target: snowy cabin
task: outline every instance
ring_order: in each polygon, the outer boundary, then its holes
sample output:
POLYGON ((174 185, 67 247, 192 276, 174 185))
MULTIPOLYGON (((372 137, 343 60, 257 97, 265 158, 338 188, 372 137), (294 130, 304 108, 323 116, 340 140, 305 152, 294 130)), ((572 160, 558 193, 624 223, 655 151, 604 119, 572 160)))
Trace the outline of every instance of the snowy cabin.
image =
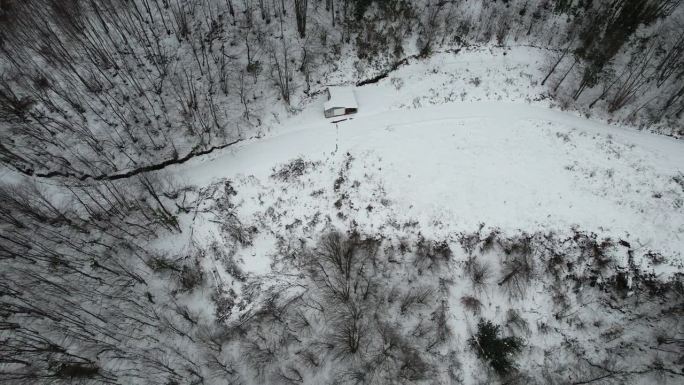
POLYGON ((328 100, 324 105, 324 114, 326 118, 328 118, 355 113, 358 111, 358 107, 354 92, 352 87, 329 87, 327 90, 328 100))

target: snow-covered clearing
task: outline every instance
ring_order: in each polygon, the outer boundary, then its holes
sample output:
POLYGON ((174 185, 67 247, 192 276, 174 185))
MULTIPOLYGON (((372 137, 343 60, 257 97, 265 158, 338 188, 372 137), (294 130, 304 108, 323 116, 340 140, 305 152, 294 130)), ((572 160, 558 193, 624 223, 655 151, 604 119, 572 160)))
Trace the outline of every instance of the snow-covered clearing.
MULTIPOLYGON (((478 383, 484 376, 481 365, 464 343, 475 331, 479 316, 505 326, 505 332, 524 337, 528 343, 517 365, 528 373, 538 373, 561 364, 557 377, 560 382, 594 375, 567 375, 580 357, 593 366, 620 350, 622 358, 604 365, 617 372, 635 368, 654 371, 650 356, 637 354, 632 348, 647 346, 674 325, 664 316, 660 322, 611 309, 611 301, 582 281, 592 276, 591 265, 584 266, 575 246, 562 246, 583 243, 584 234, 597 234, 597 243, 610 237, 609 253, 618 272, 635 268, 664 282, 682 270, 684 222, 684 144, 673 139, 616 127, 540 106, 502 101, 461 102, 407 109, 373 107, 391 105, 392 92, 380 85, 356 89, 361 109, 352 119, 334 124, 322 118, 322 99, 312 104, 294 128, 284 121, 282 132, 208 157, 194 160, 172 170, 185 181, 200 186, 224 186, 241 224, 248 228, 247 241, 234 242, 233 230, 227 230, 225 215, 212 213, 184 219, 186 226, 193 228, 193 240, 204 244, 223 238, 230 271, 234 260, 249 277, 247 286, 237 282, 228 274, 221 280, 241 302, 230 319, 240 322, 258 311, 255 305, 297 286, 301 271, 293 267, 292 249, 314 246, 325 231, 350 229, 387 240, 389 250, 421 249, 424 240, 443 240, 455 254, 447 270, 439 270, 439 279, 424 272, 427 268, 402 252, 393 266, 404 266, 383 273, 384 285, 413 288, 449 280, 449 288, 441 292, 448 305, 447 324, 454 336, 444 352, 459 351, 448 372, 464 383, 478 383), (522 298, 505 294, 500 288, 506 274, 501 251, 475 253, 487 271, 483 287, 474 286, 463 268, 473 256, 465 247, 469 234, 478 234, 475 247, 485 251, 488 233, 514 238, 522 234, 535 234, 532 243, 543 242, 547 233, 559 236, 555 247, 569 247, 563 258, 571 266, 562 280, 535 279, 522 298), (575 298, 556 294, 582 287, 575 298)), ((393 320, 402 333, 415 335, 422 319, 435 319, 430 307, 393 320)), ((311 383, 327 383, 341 367, 316 370, 311 383)), ((658 313, 649 303, 637 300, 638 312, 658 313)), ((205 261, 213 269, 226 262, 224 257, 205 261)), ((609 273, 597 282, 615 282, 609 273)))
POLYGON ((683 384, 684 357, 684 140, 684 98, 684 7, 681 1, 379 1, 234 1, 228 0, 0 1, 0 298, 0 384, 57 383, 256 385, 480 385, 683 384))
MULTIPOLYGON (((447 72, 463 73, 463 65, 475 65, 469 70, 484 83, 479 87, 454 86, 454 92, 489 94, 488 88, 501 74, 486 76, 491 70, 482 67, 476 52, 475 59, 456 55, 453 62, 438 59, 409 66, 377 84, 355 89, 361 110, 349 120, 334 124, 322 117, 323 96, 309 104, 301 114, 282 122, 270 135, 176 167, 173 172, 189 183, 203 186, 218 178, 243 180, 233 187, 239 192, 249 187, 255 195, 241 194, 246 206, 239 211, 247 217, 266 202, 257 203, 259 194, 266 194, 267 199, 292 200, 291 218, 320 212, 333 218, 338 210, 333 204, 339 198, 333 190, 333 182, 348 152, 354 159, 348 172, 349 181, 359 181, 348 220, 354 220, 366 230, 376 230, 390 218, 399 222, 418 220, 423 234, 438 236, 476 228, 479 223, 514 231, 565 231, 574 226, 608 236, 636 240, 640 246, 662 251, 680 265, 684 242, 684 187, 680 184, 684 161, 684 142, 607 124, 523 101, 433 101, 431 105, 420 107, 424 102, 408 103, 422 95, 445 93, 447 72), (269 180, 272 169, 296 158, 323 163, 298 184, 283 187, 269 180), (371 192, 382 188, 387 207, 380 204, 371 192), (435 60, 445 66, 438 75, 432 75, 435 60), (392 79, 401 79, 407 85, 397 90, 392 79), (325 195, 310 195, 319 189, 324 189, 325 195), (426 81, 417 80, 422 72, 426 81), (366 210, 369 205, 379 209, 366 210)), ((500 82, 502 91, 525 88, 518 84, 508 87, 500 82)), ((493 60, 509 60, 514 54, 494 56, 493 60)), ((524 98, 532 99, 535 89, 524 98)), ((521 99, 522 94, 506 99, 521 99)))
MULTIPOLYGON (((355 89, 360 112, 339 124, 323 118, 323 96, 304 104, 302 112, 282 121, 265 136, 169 169, 181 181, 199 187, 195 212, 181 217, 184 233, 155 243, 176 253, 199 244, 214 251, 202 263, 212 274, 229 307, 221 309, 193 298, 193 309, 212 320, 212 311, 224 314, 227 321, 242 324, 259 313, 261 304, 307 295, 317 297, 301 267, 307 251, 315 248, 322 234, 332 231, 357 232, 382 241, 381 284, 377 306, 392 306, 391 293, 406 291, 404 299, 425 289, 431 293, 422 307, 396 315, 390 310, 378 311, 387 323, 421 347, 424 331, 440 331, 439 314, 443 315, 452 340, 431 353, 446 360, 445 373, 437 374, 473 384, 484 378, 481 365, 465 343, 474 333, 480 317, 504 326, 506 333, 525 337, 527 344, 517 366, 529 374, 558 368, 543 378, 566 383, 604 374, 617 379, 631 379, 629 371, 659 372, 660 359, 669 364, 671 356, 636 355, 635 351, 662 339, 674 325, 665 301, 639 300, 653 279, 665 282, 682 271, 684 240, 684 142, 616 126, 552 108, 523 77, 508 83, 500 72, 492 72, 479 60, 482 51, 456 56, 443 56, 404 67, 382 82, 355 89), (511 289, 508 280, 516 271, 516 255, 532 257, 536 276, 517 289, 511 289), (655 318, 634 315, 662 312, 669 315, 655 318), (627 313, 619 308, 630 299, 633 303, 627 313), (632 280, 640 281, 637 295, 632 289, 632 280), (481 283, 471 275, 482 268, 481 283), (477 86, 468 80, 477 77, 477 86)), ((519 58, 535 50, 523 49, 504 55, 493 55, 493 67, 517 55, 519 62, 510 66, 524 73, 537 65, 519 58)), ((313 373, 307 383, 328 383, 343 366, 333 360, 313 373)), ((329 324, 310 325, 313 341, 325 338, 329 324)))
MULTIPOLYGON (((635 384, 674 383, 681 379, 681 278, 684 262, 684 142, 560 110, 532 79, 541 79, 541 51, 526 46, 507 49, 486 47, 439 53, 424 61, 412 60, 378 82, 355 89, 360 112, 338 123, 323 117, 324 86, 346 84, 373 73, 345 62, 307 97, 296 101, 288 114, 277 104, 262 113, 261 136, 163 169, 160 180, 159 206, 148 206, 141 216, 161 215, 167 230, 139 238, 153 257, 144 263, 153 271, 137 299, 174 306, 177 322, 197 329, 196 335, 182 331, 172 344, 191 362, 201 362, 207 351, 195 341, 208 342, 221 370, 211 383, 279 383, 324 384, 353 383, 358 374, 372 378, 365 383, 478 384, 484 383, 579 384, 606 381, 635 384), (495 373, 473 342, 487 320, 501 337, 520 339, 520 348, 511 363, 514 370, 495 373)), ((48 178, 39 180, 51 198, 68 202, 94 192, 48 178)), ((32 179, 9 171, 1 177, 7 181, 32 179)), ((127 179, 103 187, 126 190, 127 179)), ((103 245, 95 232, 93 245, 103 245)), ((169 323, 170 332, 182 330, 169 323)))

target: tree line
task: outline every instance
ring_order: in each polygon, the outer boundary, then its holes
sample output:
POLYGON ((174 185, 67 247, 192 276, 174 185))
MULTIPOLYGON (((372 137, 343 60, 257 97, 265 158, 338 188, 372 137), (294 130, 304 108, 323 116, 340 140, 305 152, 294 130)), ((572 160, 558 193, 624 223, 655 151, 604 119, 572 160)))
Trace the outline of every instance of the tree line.
MULTIPOLYGON (((199 189, 179 185, 162 176, 144 175, 124 181, 65 182, 57 188, 27 182, 0 187, 0 315, 0 381, 9 384, 316 384, 462 383, 472 377, 487 378, 488 382, 577 383, 601 377, 622 381, 682 378, 677 368, 679 336, 676 329, 681 291, 681 276, 665 283, 636 267, 631 261, 637 251, 627 243, 576 230, 564 236, 552 233, 506 235, 496 229, 459 233, 441 241, 421 236, 398 238, 359 233, 356 229, 316 231, 313 243, 281 238, 275 251, 283 263, 283 273, 256 278, 243 273, 228 248, 219 242, 203 247, 176 248, 150 247, 152 241, 175 244, 182 235, 179 220, 203 210, 215 210, 223 236, 249 247, 254 230, 238 218, 233 198, 235 191, 228 180, 199 189), (617 247, 629 247, 630 262, 625 270, 618 267, 614 257, 617 247), (548 318, 526 308, 531 299, 550 303, 548 318), (526 341, 535 335, 549 335, 530 347, 526 341), (463 366, 470 356, 481 361, 481 366, 463 366), (658 353, 643 354, 645 346, 658 353), (629 357, 623 363, 613 357, 629 357)), ((662 263, 662 257, 652 256, 654 263, 662 263)))
POLYGON ((539 81, 548 86, 550 94, 564 105, 584 109, 596 108, 629 120, 646 124, 671 123, 666 133, 677 133, 684 103, 682 9, 680 0, 621 0, 612 2, 507 0, 503 1, 301 0, 156 0, 112 1, 4 0, 0 15, 4 27, 0 33, 0 115, 1 133, 0 161, 24 172, 49 171, 95 175, 112 173, 175 158, 254 134, 267 116, 261 111, 278 99, 285 109, 296 108, 297 101, 318 89, 321 75, 333 68, 345 49, 351 49, 368 70, 387 68, 404 57, 413 36, 417 36, 417 51, 425 57, 441 47, 491 43, 503 45, 530 44, 549 49, 548 73, 539 81))

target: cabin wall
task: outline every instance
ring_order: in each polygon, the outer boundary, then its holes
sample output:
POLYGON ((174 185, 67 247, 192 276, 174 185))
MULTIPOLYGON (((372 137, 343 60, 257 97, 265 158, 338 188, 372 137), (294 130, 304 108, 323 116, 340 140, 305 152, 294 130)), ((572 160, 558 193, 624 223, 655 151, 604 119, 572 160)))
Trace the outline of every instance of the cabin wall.
POLYGON ((324 116, 327 118, 344 115, 356 113, 358 109, 354 108, 331 108, 324 111, 324 116))
POLYGON ((330 108, 332 109, 325 110, 324 114, 326 118, 327 117, 331 117, 344 115, 347 113, 345 108, 330 108))

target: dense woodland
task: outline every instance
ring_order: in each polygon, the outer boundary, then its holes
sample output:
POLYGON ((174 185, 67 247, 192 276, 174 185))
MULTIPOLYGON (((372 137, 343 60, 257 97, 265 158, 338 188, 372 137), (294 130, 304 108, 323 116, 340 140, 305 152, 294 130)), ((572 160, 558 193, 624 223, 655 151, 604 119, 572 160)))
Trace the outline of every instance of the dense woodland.
POLYGON ((282 108, 294 113, 305 96, 322 91, 321 74, 334 70, 338 60, 358 60, 356 79, 360 80, 414 53, 424 57, 438 49, 471 45, 535 45, 548 49, 548 76, 536 80, 549 86, 549 94, 567 108, 604 110, 619 119, 649 127, 661 124, 660 132, 681 135, 684 100, 684 16, 680 0, 564 1, 303 1, 249 0, 31 1, 2 0, 1 11, 0 115, 3 125, 0 153, 2 162, 26 173, 56 172, 77 176, 100 176, 176 158, 257 134, 268 106, 279 100, 282 108))
POLYGON ((681 380, 681 280, 663 283, 638 273, 611 270, 610 252, 621 245, 578 230, 569 238, 540 233, 517 237, 481 230, 457 235, 460 251, 469 257, 458 273, 474 292, 490 285, 495 295, 523 302, 528 287, 552 287, 556 314, 535 329, 562 329, 581 299, 576 288, 587 287, 605 304, 606 317, 618 317, 636 332, 623 334, 620 350, 584 351, 582 342, 566 335, 562 350, 534 353, 540 365, 519 367, 513 362, 532 326, 511 308, 504 326, 482 320, 468 341, 454 341, 444 318, 450 307, 460 306, 477 317, 481 298, 465 295, 458 304, 446 301, 453 279, 445 267, 456 252, 442 240, 398 240, 348 229, 319 233, 315 245, 284 239, 278 248, 286 267, 275 285, 249 279, 223 248, 197 246, 185 255, 164 255, 143 246, 150 240, 183 232, 179 218, 206 209, 222 221, 226 240, 235 247, 251 243, 255 224, 243 223, 234 215, 230 182, 204 187, 187 186, 155 174, 121 175, 257 136, 277 115, 295 114, 326 86, 320 80, 343 60, 355 61, 352 83, 386 71, 406 57, 424 58, 439 50, 478 45, 533 45, 549 51, 545 78, 536 79, 563 108, 595 113, 672 136, 684 135, 684 7, 681 0, 453 0, 0 0, 0 163, 27 176, 50 176, 53 187, 34 183, 0 184, 0 382, 10 384, 104 383, 109 384, 462 384, 464 373, 453 345, 467 345, 491 368, 480 381, 551 384, 576 383, 681 380), (217 260, 235 285, 225 286, 202 264, 217 260), (501 257, 501 269, 483 264, 477 257, 489 251, 501 257), (661 350, 656 360, 639 352, 646 338, 661 350), (212 308, 208 316, 188 306, 198 301, 212 308), (627 297, 627 278, 643 294, 627 297), (655 323, 659 334, 634 335, 655 323), (615 361, 614 356, 634 358, 628 368, 615 361))

